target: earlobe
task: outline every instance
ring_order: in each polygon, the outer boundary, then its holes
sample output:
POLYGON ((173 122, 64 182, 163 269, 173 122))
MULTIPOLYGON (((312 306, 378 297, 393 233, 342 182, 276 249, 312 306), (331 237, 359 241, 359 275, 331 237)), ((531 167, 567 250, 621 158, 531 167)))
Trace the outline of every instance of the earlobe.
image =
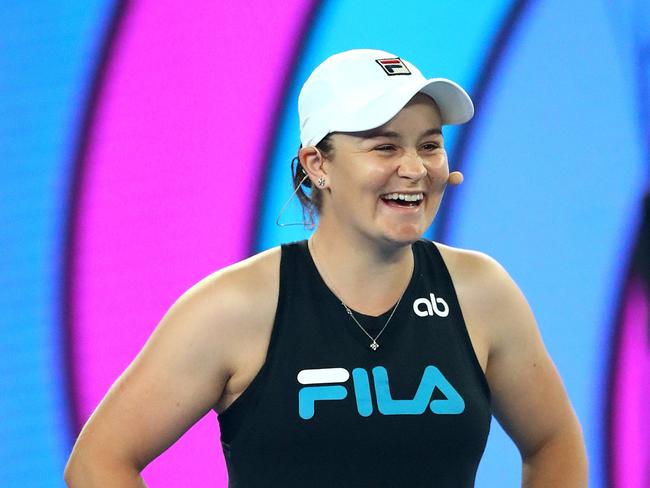
POLYGON ((326 174, 324 166, 324 159, 318 148, 311 146, 299 149, 299 160, 302 167, 305 172, 309 177, 313 184, 319 188, 324 188, 326 184, 326 174))

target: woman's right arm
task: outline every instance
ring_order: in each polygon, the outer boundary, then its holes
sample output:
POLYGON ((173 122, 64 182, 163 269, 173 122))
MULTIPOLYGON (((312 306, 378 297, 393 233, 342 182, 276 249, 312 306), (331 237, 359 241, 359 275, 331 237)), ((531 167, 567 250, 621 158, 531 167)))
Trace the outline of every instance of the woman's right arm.
MULTIPOLYGON (((270 307, 250 308, 251 284, 255 283, 259 294, 260 277, 244 268, 233 271, 214 273, 198 283, 180 297, 167 312, 140 353, 109 390, 80 433, 65 470, 64 478, 70 488, 144 487, 144 483, 139 473, 153 459, 165 450, 217 403, 232 372, 236 354, 245 344, 256 321, 268 320, 270 307)), ((273 305, 273 282, 266 281, 261 300, 273 305)))

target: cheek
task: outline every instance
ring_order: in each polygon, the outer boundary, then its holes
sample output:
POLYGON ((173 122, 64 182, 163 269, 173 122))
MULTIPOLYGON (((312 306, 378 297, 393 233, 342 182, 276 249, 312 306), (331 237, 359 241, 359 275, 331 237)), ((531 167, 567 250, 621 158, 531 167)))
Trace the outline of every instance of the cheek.
POLYGON ((379 164, 375 164, 367 168, 366 174, 364 180, 371 186, 381 186, 385 184, 396 171, 396 167, 392 164, 387 161, 379 164))
POLYGON ((447 155, 446 152, 436 155, 435 155, 428 160, 427 168, 430 176, 434 177, 438 176, 438 177, 448 175, 449 171, 447 155))
POLYGON ((437 153, 433 159, 432 157, 432 164, 436 169, 448 167, 448 160, 446 151, 442 151, 442 152, 438 154, 437 153))

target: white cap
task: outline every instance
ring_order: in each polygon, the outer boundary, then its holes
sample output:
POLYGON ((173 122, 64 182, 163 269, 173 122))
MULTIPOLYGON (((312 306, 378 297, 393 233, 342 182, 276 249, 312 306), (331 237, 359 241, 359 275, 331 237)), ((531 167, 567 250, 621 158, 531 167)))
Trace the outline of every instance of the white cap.
POLYGON ((365 49, 355 49, 333 55, 316 67, 302 87, 298 100, 300 122, 301 142, 303 147, 316 145, 330 132, 353 132, 369 130, 381 126, 395 116, 417 92, 425 93, 435 101, 441 112, 442 124, 459 124, 469 121, 475 112, 472 101, 464 89, 451 80, 440 78, 426 79, 416 67, 407 61, 385 51, 365 49))

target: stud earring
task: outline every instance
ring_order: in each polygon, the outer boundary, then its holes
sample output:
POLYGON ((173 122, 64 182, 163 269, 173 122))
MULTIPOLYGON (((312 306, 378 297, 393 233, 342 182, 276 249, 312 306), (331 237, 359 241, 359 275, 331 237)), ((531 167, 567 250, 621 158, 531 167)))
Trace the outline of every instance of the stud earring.
POLYGON ((323 177, 319 177, 318 182, 317 180, 317 185, 322 188, 325 184, 326 182, 324 178, 323 177))

